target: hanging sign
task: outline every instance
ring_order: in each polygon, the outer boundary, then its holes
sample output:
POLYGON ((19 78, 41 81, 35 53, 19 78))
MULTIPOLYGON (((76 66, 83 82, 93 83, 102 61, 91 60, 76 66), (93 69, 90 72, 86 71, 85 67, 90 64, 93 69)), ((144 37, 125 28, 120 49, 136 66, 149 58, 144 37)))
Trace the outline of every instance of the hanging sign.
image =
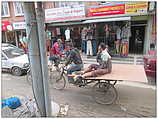
POLYGON ((8 21, 2 21, 2 26, 1 24, 2 30, 3 31, 12 31, 13 29, 13 28, 10 22, 8 21))
POLYGON ((85 17, 85 12, 84 5, 75 5, 77 6, 69 7, 71 6, 66 7, 56 8, 50 9, 46 9, 45 12, 45 18, 46 22, 49 21, 56 20, 54 21, 61 20, 69 20, 77 18, 85 17))
POLYGON ((93 8, 89 8, 88 11, 88 16, 87 14, 88 17, 97 16, 109 15, 124 14, 125 12, 125 8, 124 4, 117 4, 115 5, 101 6, 95 7, 93 8))
POLYGON ((24 22, 16 22, 12 24, 14 25, 13 26, 14 30, 26 29, 26 23, 24 22))
POLYGON ((133 2, 131 3, 126 3, 125 6, 125 12, 126 14, 139 13, 147 13, 148 7, 148 2, 133 2))

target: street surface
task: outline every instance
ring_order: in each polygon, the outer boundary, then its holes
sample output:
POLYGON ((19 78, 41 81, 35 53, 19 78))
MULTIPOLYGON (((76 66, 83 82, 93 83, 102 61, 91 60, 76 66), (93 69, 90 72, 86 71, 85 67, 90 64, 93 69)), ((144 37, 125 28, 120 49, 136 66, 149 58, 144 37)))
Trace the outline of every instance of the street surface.
MULTIPOLYGON (((59 104, 67 104, 69 105, 69 109, 68 114, 66 117, 72 117, 76 118, 83 117, 156 117, 156 86, 143 83, 139 83, 124 81, 120 82, 117 82, 119 83, 115 86, 118 92, 118 98, 115 104, 111 105, 102 105, 98 104, 92 99, 91 95, 93 95, 93 91, 92 93, 91 88, 92 85, 82 88, 77 87, 73 85, 71 85, 67 83, 67 85, 65 89, 61 91, 53 89, 50 85, 49 87, 50 95, 52 100, 59 104)), ((2 90, 2 99, 3 99, 14 96, 23 97, 33 97, 32 90, 31 86, 27 83, 25 75, 20 77, 14 76, 8 73, 2 73, 2 78, 1 82, 2 90)))

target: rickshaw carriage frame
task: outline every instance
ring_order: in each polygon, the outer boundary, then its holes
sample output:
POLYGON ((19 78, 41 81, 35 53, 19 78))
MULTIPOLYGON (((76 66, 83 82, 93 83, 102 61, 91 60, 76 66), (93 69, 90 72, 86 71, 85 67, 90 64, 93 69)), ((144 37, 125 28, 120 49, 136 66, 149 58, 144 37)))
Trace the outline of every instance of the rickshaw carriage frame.
MULTIPOLYGON (((147 79, 144 69, 143 65, 139 65, 123 64, 113 64, 112 67, 112 72, 108 74, 103 75, 96 77, 91 77, 83 79, 82 78, 83 85, 81 86, 85 86, 93 82, 97 82, 92 88, 94 94, 93 97, 97 103, 102 104, 110 104, 114 103, 117 99, 118 95, 117 91, 115 87, 115 85, 117 82, 118 81, 131 81, 147 83, 148 82, 147 79)), ((62 89, 66 86, 64 84, 64 87, 62 89)))

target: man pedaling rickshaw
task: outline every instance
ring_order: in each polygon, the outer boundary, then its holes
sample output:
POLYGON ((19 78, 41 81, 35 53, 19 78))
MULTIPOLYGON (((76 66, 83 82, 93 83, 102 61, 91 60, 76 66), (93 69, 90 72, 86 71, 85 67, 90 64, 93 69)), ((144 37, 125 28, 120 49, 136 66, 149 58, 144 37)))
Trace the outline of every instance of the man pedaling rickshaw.
MULTIPOLYGON (((79 50, 76 48, 74 48, 72 43, 68 43, 66 46, 67 52, 70 52, 68 53, 67 62, 65 63, 65 67, 66 66, 70 64, 70 66, 67 70, 67 74, 70 75, 74 72, 76 71, 80 71, 83 67, 83 63, 79 50)), ((68 82, 70 83, 74 83, 74 79, 70 77, 68 77, 68 82)))
POLYGON ((112 67, 111 57, 107 51, 107 48, 105 44, 103 43, 101 43, 98 48, 97 61, 100 64, 92 64, 88 67, 83 70, 80 75, 76 75, 74 78, 76 79, 75 84, 79 84, 82 83, 82 79, 84 79, 90 77, 95 77, 109 73, 111 73, 112 67))

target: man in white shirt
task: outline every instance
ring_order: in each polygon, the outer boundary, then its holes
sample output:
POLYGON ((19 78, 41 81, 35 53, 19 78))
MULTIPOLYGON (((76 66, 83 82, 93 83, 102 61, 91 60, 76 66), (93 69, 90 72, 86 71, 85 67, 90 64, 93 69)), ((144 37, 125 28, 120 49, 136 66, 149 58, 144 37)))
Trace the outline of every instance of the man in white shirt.
POLYGON ((101 43, 99 46, 98 50, 99 50, 97 57, 97 62, 100 64, 91 64, 89 67, 85 68, 83 72, 81 73, 84 73, 80 76, 76 76, 77 81, 79 79, 90 77, 97 77, 97 76, 106 74, 111 72, 112 70, 112 66, 111 57, 107 51, 106 46, 104 43, 101 43))

